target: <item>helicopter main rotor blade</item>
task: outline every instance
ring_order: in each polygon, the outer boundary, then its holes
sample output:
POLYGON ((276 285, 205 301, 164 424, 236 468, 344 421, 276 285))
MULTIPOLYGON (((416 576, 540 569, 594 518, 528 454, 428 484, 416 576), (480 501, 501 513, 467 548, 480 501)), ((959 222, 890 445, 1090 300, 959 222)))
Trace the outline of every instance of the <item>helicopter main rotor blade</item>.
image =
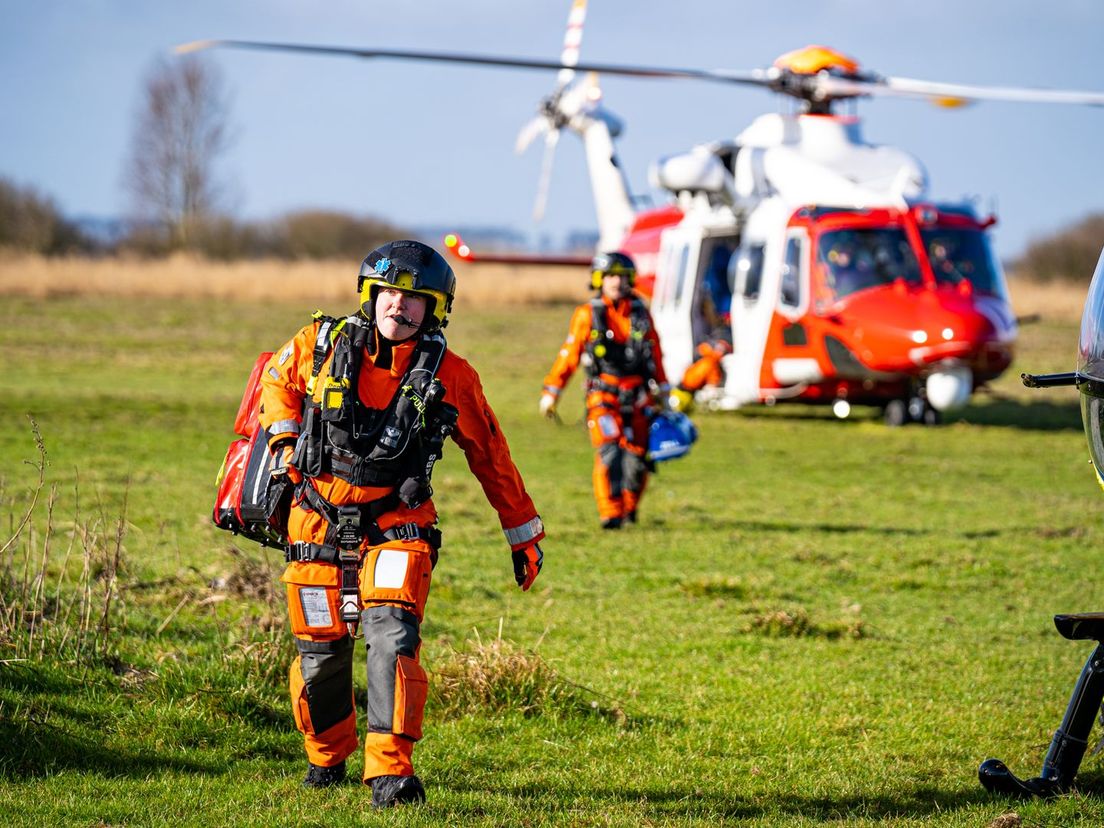
POLYGON ((552 172, 556 149, 559 140, 560 130, 554 128, 546 133, 545 146, 535 202, 532 217, 534 222, 540 222, 543 218, 548 199, 552 176, 552 172))
POLYGON ((751 85, 770 88, 777 81, 777 72, 770 70, 754 70, 747 72, 719 69, 713 70, 589 63, 566 64, 562 61, 460 53, 383 49, 371 49, 257 41, 225 40, 197 40, 176 47, 177 53, 187 53, 212 48, 233 48, 353 57, 368 59, 386 59, 454 63, 482 66, 540 70, 574 70, 630 77, 687 79, 751 85))
POLYGON ((588 63, 567 64, 563 61, 445 52, 389 49, 371 49, 257 41, 227 40, 202 40, 177 46, 176 52, 183 53, 218 47, 355 57, 450 63, 521 69, 594 72, 626 77, 694 80, 754 86, 811 101, 829 102, 833 100, 866 96, 890 96, 925 99, 950 104, 976 100, 1000 100, 1017 102, 1075 104, 1104 106, 1104 92, 963 85, 874 75, 849 77, 824 71, 809 73, 774 67, 749 71, 588 63))
POLYGON ((519 132, 515 142, 515 153, 519 155, 523 154, 536 138, 540 134, 544 133, 553 128, 547 116, 543 114, 538 114, 524 124, 519 132))
POLYGON ((981 86, 945 83, 895 77, 882 77, 870 80, 855 80, 824 75, 816 77, 814 84, 818 97, 825 98, 868 96, 902 97, 927 99, 937 102, 965 102, 985 100, 1033 103, 1047 103, 1104 106, 1104 93, 1099 92, 1015 87, 981 86))

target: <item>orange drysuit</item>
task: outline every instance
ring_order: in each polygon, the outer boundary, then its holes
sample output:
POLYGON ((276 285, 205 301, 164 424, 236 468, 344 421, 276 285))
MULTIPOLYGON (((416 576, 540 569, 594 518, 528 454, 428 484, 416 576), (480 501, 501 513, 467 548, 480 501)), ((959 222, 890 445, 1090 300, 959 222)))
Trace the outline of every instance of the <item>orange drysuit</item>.
MULTIPOLYGON (((387 533, 386 542, 372 544, 367 536, 360 544, 361 565, 359 575, 360 625, 368 650, 368 706, 364 780, 385 775, 413 775, 412 746, 422 735, 422 719, 427 687, 426 675, 419 662, 420 631, 437 551, 432 544, 437 514, 431 499, 414 508, 397 503, 374 517, 379 531, 387 533)), ((296 560, 291 552, 282 580, 287 584, 290 623, 300 653, 290 669, 290 690, 295 722, 304 736, 306 752, 312 764, 329 767, 344 761, 357 747, 356 717, 353 703, 352 640, 340 613, 342 570, 339 564, 317 559, 296 560)), ((521 549, 544 538, 543 527, 512 458, 504 435, 484 395, 478 375, 469 363, 447 349, 435 374, 445 389, 444 402, 459 410, 452 435, 496 512, 512 549, 521 549)), ((270 446, 298 436, 320 321, 304 327, 270 360, 264 372, 259 422, 270 431, 270 446)), ((365 348, 355 387, 360 401, 373 412, 387 409, 407 371, 417 337, 388 347, 386 342, 373 356, 365 348)), ((395 486, 355 486, 327 472, 306 480, 324 500, 336 507, 370 503, 393 494, 395 486)), ((290 549, 314 549, 324 546, 329 520, 300 498, 291 507, 288 525, 290 549)), ((334 354, 332 350, 321 368, 312 396, 320 401, 334 354)))
POLYGON ((720 386, 724 384, 724 374, 721 364, 723 357, 732 352, 732 346, 727 340, 719 338, 701 343, 697 349, 699 358, 687 368, 678 386, 680 390, 691 393, 695 392, 706 386, 720 386))
POLYGON ((614 300, 600 295, 575 309, 567 337, 544 381, 544 391, 557 397, 581 362, 585 362, 588 374, 585 400, 588 430, 596 455, 593 472, 593 484, 600 519, 606 524, 635 519, 638 506, 647 482, 648 470, 646 459, 650 408, 655 404, 649 386, 650 382, 666 387, 660 344, 651 316, 637 293, 614 300), (628 344, 634 347, 633 358, 622 359, 628 344))

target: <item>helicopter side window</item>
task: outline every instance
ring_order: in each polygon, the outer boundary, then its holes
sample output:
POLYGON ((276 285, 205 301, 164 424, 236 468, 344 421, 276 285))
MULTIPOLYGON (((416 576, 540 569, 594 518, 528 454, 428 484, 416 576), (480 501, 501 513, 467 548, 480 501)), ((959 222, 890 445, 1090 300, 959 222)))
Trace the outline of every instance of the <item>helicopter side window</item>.
POLYGON ((921 279, 918 262, 905 234, 900 228, 879 228, 831 231, 821 234, 818 245, 818 261, 824 272, 827 286, 838 300, 868 288, 891 284, 898 279, 915 284, 920 283, 921 279))
POLYGON ((979 292, 1004 296, 1003 284, 993 260, 990 248, 984 235, 977 230, 957 229, 935 229, 920 232, 937 284, 957 284, 966 280, 979 292))
POLYGON ((683 243, 678 250, 676 262, 677 274, 677 279, 675 285, 674 293, 671 299, 671 305, 677 305, 681 303, 686 282, 687 274, 687 268, 690 252, 689 245, 683 243))
POLYGON ((764 244, 756 244, 742 250, 734 260, 735 273, 734 279, 738 292, 749 302, 757 301, 760 290, 765 248, 764 244))
POLYGON ((801 304, 801 256, 803 247, 800 237, 795 236, 788 239, 786 247, 785 258, 782 270, 780 296, 780 305, 791 309, 796 308, 801 304))
POLYGON ((730 275, 731 271, 730 263, 734 254, 735 242, 725 239, 719 239, 714 243, 707 259, 708 263, 702 274, 699 299, 700 309, 708 324, 714 327, 722 322, 726 322, 730 316, 733 291, 730 275))

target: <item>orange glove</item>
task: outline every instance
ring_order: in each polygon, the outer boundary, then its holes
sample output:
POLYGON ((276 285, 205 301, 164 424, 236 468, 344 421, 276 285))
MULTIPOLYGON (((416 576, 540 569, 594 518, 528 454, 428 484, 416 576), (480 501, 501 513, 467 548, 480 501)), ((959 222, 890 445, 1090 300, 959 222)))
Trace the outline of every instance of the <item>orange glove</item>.
POLYGON ((512 552, 514 572, 516 582, 523 591, 528 591, 540 572, 543 564, 543 552, 538 543, 534 543, 524 548, 512 552))

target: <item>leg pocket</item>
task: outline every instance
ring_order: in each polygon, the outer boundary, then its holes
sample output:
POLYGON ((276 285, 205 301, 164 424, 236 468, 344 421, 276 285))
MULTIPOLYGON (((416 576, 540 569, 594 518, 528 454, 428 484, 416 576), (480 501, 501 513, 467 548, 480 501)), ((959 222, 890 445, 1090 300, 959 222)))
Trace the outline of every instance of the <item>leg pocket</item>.
POLYGON ((346 630, 340 614, 340 569, 334 565, 317 562, 291 562, 280 579, 286 584, 290 625, 293 635, 308 637, 340 636, 346 630))
POLYGON ((428 680, 424 670, 416 659, 400 654, 397 659, 393 732, 415 740, 421 739, 423 732, 422 727, 424 710, 428 689, 428 680))

